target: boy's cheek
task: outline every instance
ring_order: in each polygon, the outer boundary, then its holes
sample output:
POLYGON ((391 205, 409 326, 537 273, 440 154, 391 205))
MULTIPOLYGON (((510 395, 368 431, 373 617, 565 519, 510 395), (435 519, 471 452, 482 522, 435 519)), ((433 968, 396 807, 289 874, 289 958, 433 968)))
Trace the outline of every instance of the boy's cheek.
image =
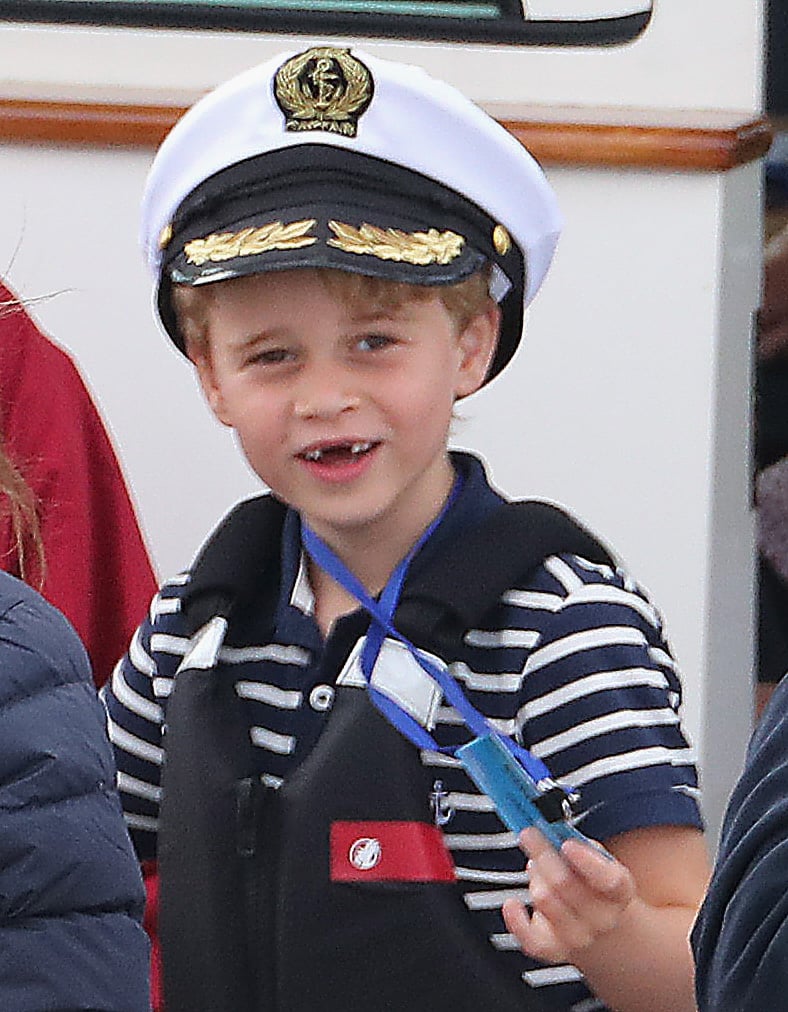
POLYGON ((224 392, 221 384, 217 381, 212 367, 203 359, 201 365, 196 364, 199 381, 208 405, 215 416, 221 423, 229 427, 233 426, 224 392))

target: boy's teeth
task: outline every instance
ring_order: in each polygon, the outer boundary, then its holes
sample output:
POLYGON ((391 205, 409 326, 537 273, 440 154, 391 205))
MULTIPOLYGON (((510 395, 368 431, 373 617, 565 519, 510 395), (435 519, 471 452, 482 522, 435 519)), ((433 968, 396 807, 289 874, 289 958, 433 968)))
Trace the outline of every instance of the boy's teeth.
MULTIPOLYGON (((357 442, 350 444, 349 449, 352 455, 356 455, 368 451, 373 444, 369 441, 357 442)), ((308 450, 304 453, 304 457, 309 461, 316 462, 321 461, 326 450, 318 448, 308 450)))

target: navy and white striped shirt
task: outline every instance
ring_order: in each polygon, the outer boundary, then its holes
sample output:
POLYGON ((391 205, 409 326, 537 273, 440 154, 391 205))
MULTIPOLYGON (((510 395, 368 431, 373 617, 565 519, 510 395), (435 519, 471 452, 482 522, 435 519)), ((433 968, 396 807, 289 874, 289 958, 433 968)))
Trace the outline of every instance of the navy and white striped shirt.
MULTIPOLYGON (((483 628, 466 631, 462 652, 448 667, 474 706, 500 731, 513 737, 546 762, 554 777, 581 791, 580 829, 600 841, 629 830, 655 825, 701 825, 694 758, 679 722, 680 682, 654 605, 625 572, 568 555, 553 556, 504 594, 483 628)), ((352 679, 348 661, 368 623, 359 611, 340 620, 324 644, 314 618, 314 603, 301 550, 297 515, 286 518, 282 548, 282 581, 273 634, 258 642, 250 629, 220 648, 219 663, 234 670, 236 691, 247 707, 249 728, 264 782, 276 788, 309 753, 329 716, 336 678, 352 679)), ((422 762, 433 771, 453 816, 442 829, 470 912, 495 949, 528 986, 539 988, 556 1009, 591 1012, 605 1007, 589 993, 578 970, 570 966, 544 966, 524 956, 502 922, 501 907, 507 897, 529 898, 523 854, 485 795, 481 795, 452 756, 423 751, 422 762)), ((181 629, 180 604, 188 573, 164 584, 105 693, 126 819, 141 859, 154 858, 164 745, 161 733, 174 674, 193 644, 181 629)), ((498 503, 478 461, 463 455, 458 461, 467 472, 462 491, 423 553, 454 550, 466 524, 498 503)), ((433 734, 440 745, 460 745, 471 737, 454 708, 440 706, 433 734)))

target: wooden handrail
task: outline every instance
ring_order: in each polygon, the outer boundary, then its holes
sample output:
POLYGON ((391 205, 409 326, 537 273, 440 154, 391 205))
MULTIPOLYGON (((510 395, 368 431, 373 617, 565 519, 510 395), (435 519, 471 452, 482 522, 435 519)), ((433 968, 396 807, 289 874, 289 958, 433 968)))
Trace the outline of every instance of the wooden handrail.
MULTIPOLYGON (((772 137, 772 128, 767 119, 726 116, 715 113, 695 113, 692 118, 671 115, 639 110, 560 110, 561 120, 552 109, 527 109, 512 116, 504 106, 489 109, 543 164, 629 166, 714 171, 725 171, 759 158, 768 151, 772 137)), ((17 142, 155 148, 184 111, 181 106, 25 100, 0 98, 0 140, 17 142)))
POLYGON ((690 170, 723 171, 745 164, 765 155, 771 145, 772 131, 767 120, 755 120, 727 129, 672 126, 611 125, 595 123, 534 123, 518 121, 501 121, 543 164, 623 166, 690 170))

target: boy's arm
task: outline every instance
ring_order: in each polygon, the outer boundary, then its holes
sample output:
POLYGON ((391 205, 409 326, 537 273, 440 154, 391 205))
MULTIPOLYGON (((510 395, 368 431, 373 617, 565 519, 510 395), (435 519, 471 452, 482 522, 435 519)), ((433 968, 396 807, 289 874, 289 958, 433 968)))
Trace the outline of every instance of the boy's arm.
POLYGON ((623 1012, 690 1012, 695 1009, 692 959, 688 936, 708 879, 708 856, 701 831, 689 826, 657 826, 627 832, 604 842, 615 861, 578 842, 569 840, 558 854, 536 830, 525 830, 521 838, 529 857, 531 916, 523 905, 510 900, 504 908, 505 922, 527 954, 546 962, 571 962, 582 971, 595 993, 611 1008, 623 1012))
POLYGON ((580 790, 579 829, 611 850, 613 861, 582 845, 567 847, 563 857, 527 833, 522 842, 534 848, 529 888, 538 915, 531 921, 518 901, 506 904, 507 926, 528 956, 551 963, 575 964, 601 998, 620 1012, 679 1012, 694 1008, 692 961, 687 937, 708 876, 707 859, 696 800, 697 782, 692 753, 680 725, 681 684, 663 634, 661 618, 649 599, 626 573, 565 556, 544 566, 567 591, 543 627, 526 666, 523 742, 546 762, 557 779, 580 790))
POLYGON ((134 634, 127 654, 118 664, 101 694, 108 716, 108 732, 113 747, 118 774, 118 787, 127 825, 140 861, 155 860, 159 809, 161 768, 163 756, 162 738, 164 722, 163 703, 167 696, 173 673, 181 657, 177 651, 180 638, 174 635, 173 621, 179 616, 178 584, 166 584, 152 602, 148 618, 134 634), (166 645, 164 651, 153 649, 157 641, 166 645))

